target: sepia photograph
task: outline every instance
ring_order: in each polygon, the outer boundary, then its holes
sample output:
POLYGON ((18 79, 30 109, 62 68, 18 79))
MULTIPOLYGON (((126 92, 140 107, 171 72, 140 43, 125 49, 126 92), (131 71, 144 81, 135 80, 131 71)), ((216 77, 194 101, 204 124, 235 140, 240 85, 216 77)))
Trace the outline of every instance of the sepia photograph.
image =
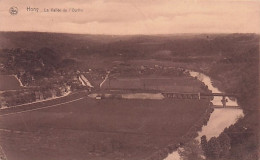
POLYGON ((55 0, 0 0, 0 160, 260 160, 260 92, 259 88, 260 22, 260 0, 55 0))

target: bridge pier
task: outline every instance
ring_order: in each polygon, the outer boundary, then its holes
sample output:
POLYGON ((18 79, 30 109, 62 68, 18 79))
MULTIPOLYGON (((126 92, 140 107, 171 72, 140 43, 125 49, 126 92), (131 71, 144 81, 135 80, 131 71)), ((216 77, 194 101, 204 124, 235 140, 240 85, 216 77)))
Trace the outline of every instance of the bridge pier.
POLYGON ((165 98, 178 99, 205 99, 209 98, 209 100, 213 100, 215 96, 217 96, 222 97, 221 101, 223 105, 223 108, 226 108, 226 104, 228 101, 229 100, 225 97, 237 97, 237 95, 235 94, 218 93, 199 93, 201 92, 193 93, 185 93, 169 92, 162 92, 162 93, 165 98))
POLYGON ((226 103, 227 101, 226 96, 222 96, 222 100, 221 101, 223 105, 223 109, 224 108, 226 107, 226 103))

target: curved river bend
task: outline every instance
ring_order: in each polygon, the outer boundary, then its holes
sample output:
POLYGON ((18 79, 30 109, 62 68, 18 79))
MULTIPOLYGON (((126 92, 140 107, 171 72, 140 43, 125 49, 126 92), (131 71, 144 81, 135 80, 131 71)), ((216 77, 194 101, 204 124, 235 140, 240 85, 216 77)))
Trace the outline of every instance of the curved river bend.
MULTIPOLYGON (((207 139, 211 139, 210 138, 219 136, 224 130, 227 126, 228 127, 236 122, 238 118, 243 116, 243 110, 239 108, 233 108, 233 107, 238 106, 237 102, 229 99, 228 97, 228 101, 225 106, 233 106, 232 108, 215 108, 213 112, 211 113, 210 118, 206 126, 203 126, 201 132, 198 132, 198 137, 195 139, 200 140, 200 136, 206 135, 207 139)), ((214 93, 221 93, 218 88, 217 88, 212 85, 212 81, 209 77, 204 74, 198 72, 190 71, 189 72, 192 77, 196 77, 202 82, 206 85, 207 85, 209 90, 210 90, 214 93)), ((164 160, 180 160, 181 158, 178 153, 178 151, 176 151, 168 155, 164 160)), ((222 97, 214 97, 214 98, 211 102, 216 106, 222 105, 221 101, 222 97)))
MULTIPOLYGON (((215 108, 213 112, 211 114, 208 122, 206 126, 203 126, 201 131, 199 132, 198 133, 198 137, 195 139, 199 141, 201 136, 206 135, 207 139, 209 139, 213 137, 218 137, 224 130, 224 129, 228 127, 236 122, 238 118, 243 116, 243 110, 239 108, 237 103, 236 100, 231 100, 231 99, 227 97, 227 99, 226 108, 215 108), (232 109, 231 107, 229 108, 228 106, 232 106, 232 109)), ((120 97, 124 99, 164 99, 164 96, 160 93, 132 93, 130 94, 120 94, 120 97)), ((190 76, 195 77, 206 85, 207 85, 209 90, 210 90, 214 93, 221 93, 221 91, 217 88, 212 85, 212 81, 211 78, 201 73, 188 70, 187 71, 189 72, 190 76)), ((164 160, 180 160, 181 158, 178 153, 178 151, 176 151, 168 155, 164 160)), ((214 106, 222 106, 222 101, 221 103, 222 97, 220 96, 214 96, 213 100, 211 101, 214 106)), ((88 97, 95 98, 102 95, 93 93, 87 96, 90 96, 88 97)), ((108 98, 112 96, 112 94, 103 94, 104 98, 108 98)))

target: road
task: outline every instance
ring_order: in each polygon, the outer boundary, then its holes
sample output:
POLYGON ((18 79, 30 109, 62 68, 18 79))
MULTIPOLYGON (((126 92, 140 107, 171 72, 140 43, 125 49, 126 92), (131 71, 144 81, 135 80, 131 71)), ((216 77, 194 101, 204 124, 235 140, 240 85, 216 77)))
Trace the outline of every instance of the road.
POLYGON ((61 106, 61 105, 74 102, 85 98, 87 97, 87 92, 85 91, 78 91, 67 96, 58 98, 57 99, 53 99, 40 102, 32 103, 24 105, 21 105, 4 109, 0 110, 0 117, 16 114, 33 111, 49 108, 61 106))

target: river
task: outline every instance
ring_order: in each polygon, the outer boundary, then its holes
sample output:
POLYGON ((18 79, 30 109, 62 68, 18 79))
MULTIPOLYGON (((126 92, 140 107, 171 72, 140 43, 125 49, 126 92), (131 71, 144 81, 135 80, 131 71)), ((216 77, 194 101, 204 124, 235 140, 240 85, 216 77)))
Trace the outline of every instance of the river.
MULTIPOLYGON (((199 132, 198 133, 198 137, 195 139, 200 140, 200 136, 206 135, 207 139, 209 139, 215 136, 216 137, 220 135, 224 130, 226 128, 235 123, 239 117, 244 117, 243 110, 239 108, 237 102, 228 98, 227 97, 228 102, 226 104, 227 108, 215 108, 213 112, 211 113, 210 118, 206 126, 203 126, 201 131, 199 132), (228 108, 228 106, 236 107, 238 108, 228 108)), ((212 85, 212 81, 211 78, 202 73, 191 71, 189 71, 190 76, 195 77, 206 85, 207 85, 209 90, 210 90, 214 93, 221 93, 218 88, 217 88, 212 85)), ((181 158, 177 151, 174 152, 168 155, 164 160, 181 160, 181 158)), ((213 100, 211 101, 215 107, 216 106, 222 105, 221 101, 222 97, 217 97, 215 96, 213 100)))
MULTIPOLYGON (((206 135, 207 139, 209 139, 213 137, 218 137, 224 130, 226 128, 235 123, 239 117, 243 117, 243 110, 239 108, 239 107, 236 101, 227 97, 226 100, 227 98, 226 108, 215 108, 213 112, 211 114, 208 122, 206 126, 203 126, 201 131, 199 132, 198 133, 198 137, 196 137, 196 140, 200 140, 200 136, 206 135)), ((115 97, 119 98, 118 97, 125 99, 164 99, 164 96, 160 93, 131 93, 127 94, 118 94, 120 95, 115 97)), ((212 85, 212 81, 210 77, 204 74, 197 72, 192 71, 188 71, 190 75, 190 76, 195 77, 209 87, 207 88, 213 92, 211 93, 221 93, 221 91, 217 88, 212 85)), ((168 155, 169 156, 163 160, 180 160, 181 158, 178 153, 178 151, 176 151, 168 155)), ((221 103, 222 97, 220 96, 214 96, 213 100, 211 101, 214 106, 222 106, 222 101, 221 103)), ((103 96, 104 98, 108 98, 113 97, 113 94, 97 94, 93 93, 88 96, 95 99, 98 96, 103 96)))

